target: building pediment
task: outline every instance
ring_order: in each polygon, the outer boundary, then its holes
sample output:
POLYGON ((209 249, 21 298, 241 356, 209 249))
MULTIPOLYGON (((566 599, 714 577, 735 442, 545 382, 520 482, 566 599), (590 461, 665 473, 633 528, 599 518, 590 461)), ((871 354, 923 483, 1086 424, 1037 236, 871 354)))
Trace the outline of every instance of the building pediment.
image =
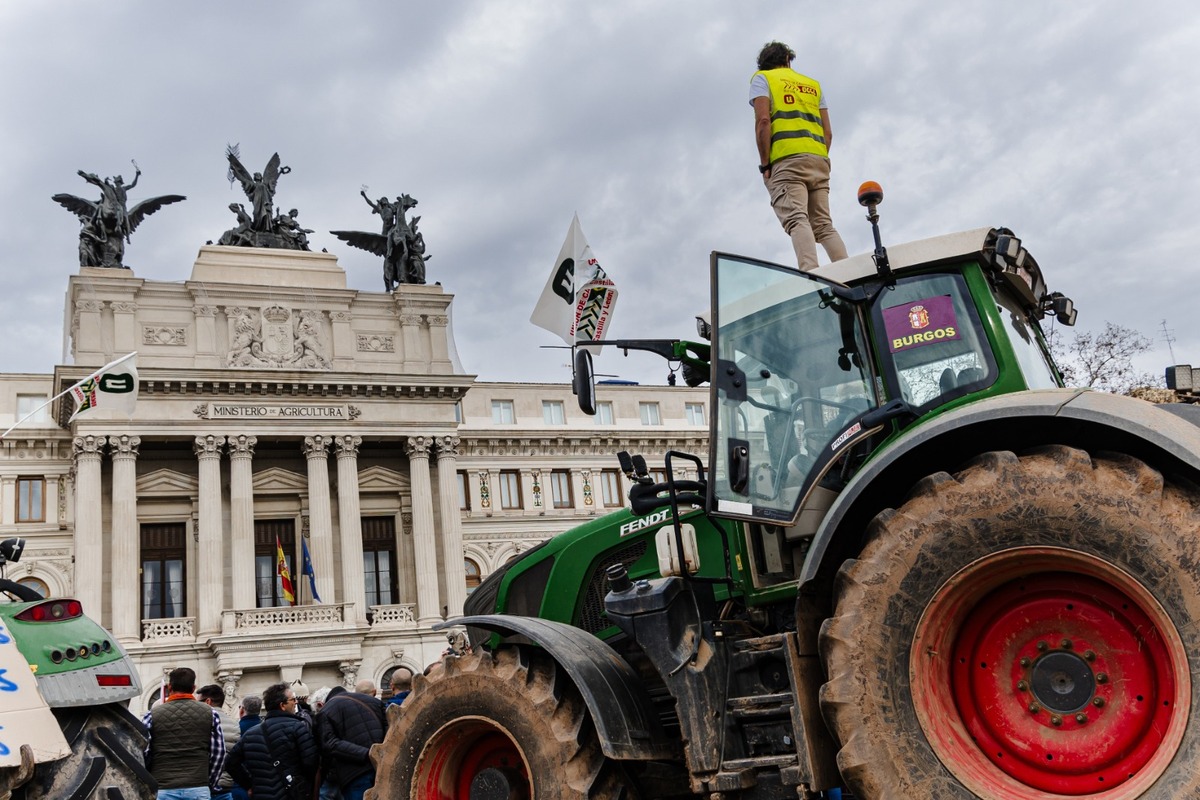
POLYGON ((136 488, 139 497, 194 496, 198 495, 198 479, 194 476, 185 474, 169 469, 164 468, 142 475, 137 479, 136 488))
POLYGON ((307 477, 293 471, 276 467, 272 467, 253 474, 253 489, 256 494, 287 493, 308 493, 308 482, 307 477))
POLYGON ((366 468, 359 473, 358 480, 360 492, 408 492, 410 484, 409 477, 405 474, 377 465, 366 468))

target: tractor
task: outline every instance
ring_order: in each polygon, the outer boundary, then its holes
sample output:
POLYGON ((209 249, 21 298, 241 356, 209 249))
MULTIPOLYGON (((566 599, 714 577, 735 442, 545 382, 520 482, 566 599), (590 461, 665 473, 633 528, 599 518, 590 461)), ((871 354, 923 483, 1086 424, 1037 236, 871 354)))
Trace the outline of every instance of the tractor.
POLYGON ((141 694, 141 684, 134 664, 109 632, 85 615, 79 601, 71 598, 44 598, 35 591, 3 576, 5 565, 19 561, 26 540, 13 537, 0 542, 0 641, 5 668, 0 670, 0 767, 0 798, 19 800, 148 800, 156 795, 157 784, 144 765, 145 730, 140 720, 127 709, 128 700, 141 694))
MULTIPOLYGON (((1140 400, 1065 387, 1045 341, 1043 321, 1075 324, 1071 299, 1048 289, 1040 266, 1011 229, 985 228, 884 248, 877 223, 882 190, 868 182, 859 191, 874 233, 875 250, 808 272, 719 252, 711 254, 712 303, 696 341, 617 340, 608 347, 655 352, 683 365, 688 383, 710 383, 710 448, 707 454, 666 453, 664 482, 655 482, 644 459, 622 454, 631 507, 568 531, 508 561, 469 596, 466 615, 445 624, 466 626, 471 646, 446 656, 420 677, 372 756, 379 772, 374 797, 413 800, 700 798, 707 800, 814 798, 846 786, 857 799, 1200 798, 1200 719, 1192 714, 1200 687, 1200 431, 1193 407, 1158 407, 1140 400)), ((596 402, 591 354, 577 350, 575 388, 585 411, 596 402)))

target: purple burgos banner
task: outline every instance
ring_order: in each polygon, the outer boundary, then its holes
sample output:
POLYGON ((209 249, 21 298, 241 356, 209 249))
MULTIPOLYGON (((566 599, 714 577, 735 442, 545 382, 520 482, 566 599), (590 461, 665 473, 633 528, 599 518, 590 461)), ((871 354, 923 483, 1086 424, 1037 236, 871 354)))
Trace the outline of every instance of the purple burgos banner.
POLYGON ((919 300, 884 309, 883 313, 885 329, 889 342, 890 352, 895 353, 939 342, 962 339, 950 295, 942 295, 919 300))

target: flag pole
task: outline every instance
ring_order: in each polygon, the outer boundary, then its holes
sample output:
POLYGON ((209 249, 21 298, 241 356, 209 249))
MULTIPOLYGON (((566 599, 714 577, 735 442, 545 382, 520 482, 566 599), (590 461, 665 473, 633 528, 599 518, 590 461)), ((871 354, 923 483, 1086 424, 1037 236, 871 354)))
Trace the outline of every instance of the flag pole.
POLYGON ((0 435, 0 439, 4 438, 16 428, 58 399, 62 397, 81 385, 89 379, 137 355, 137 350, 99 368, 58 394, 52 397, 17 421, 0 435))

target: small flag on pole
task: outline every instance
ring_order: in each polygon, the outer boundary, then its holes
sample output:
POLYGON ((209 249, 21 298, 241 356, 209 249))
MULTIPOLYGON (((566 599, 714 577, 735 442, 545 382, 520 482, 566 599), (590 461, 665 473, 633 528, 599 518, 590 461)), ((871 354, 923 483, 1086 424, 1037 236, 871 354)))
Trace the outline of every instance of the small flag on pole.
POLYGON ((288 602, 292 606, 296 605, 295 588, 280 541, 278 536, 276 537, 277 551, 277 572, 281 582, 282 592, 284 597, 288 602))
POLYGON ((573 220, 547 283, 529 319, 532 323, 560 336, 569 345, 584 344, 604 340, 611 319, 618 293, 614 283, 603 270, 586 240, 576 214, 573 220))
POLYGON ((136 351, 102 367, 70 388, 67 392, 74 403, 74 409, 69 421, 73 421, 79 415, 98 409, 111 409, 132 415, 136 404, 138 392, 138 374, 136 364, 136 351))
POLYGON ((321 602, 315 583, 315 572, 306 543, 302 538, 302 551, 303 561, 302 568, 303 574, 307 575, 309 579, 311 592, 315 603, 321 602))

